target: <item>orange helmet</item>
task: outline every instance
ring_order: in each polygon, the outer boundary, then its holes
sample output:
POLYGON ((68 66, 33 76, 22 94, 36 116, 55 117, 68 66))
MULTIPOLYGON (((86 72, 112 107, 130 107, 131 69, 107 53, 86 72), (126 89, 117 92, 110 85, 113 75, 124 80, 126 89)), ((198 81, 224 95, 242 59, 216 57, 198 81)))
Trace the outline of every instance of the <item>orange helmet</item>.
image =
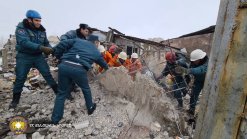
POLYGON ((117 46, 113 44, 109 49, 108 51, 111 53, 114 53, 115 49, 116 51, 117 46))
POLYGON ((174 52, 167 52, 165 56, 166 60, 172 63, 175 62, 176 58, 176 56, 174 52))

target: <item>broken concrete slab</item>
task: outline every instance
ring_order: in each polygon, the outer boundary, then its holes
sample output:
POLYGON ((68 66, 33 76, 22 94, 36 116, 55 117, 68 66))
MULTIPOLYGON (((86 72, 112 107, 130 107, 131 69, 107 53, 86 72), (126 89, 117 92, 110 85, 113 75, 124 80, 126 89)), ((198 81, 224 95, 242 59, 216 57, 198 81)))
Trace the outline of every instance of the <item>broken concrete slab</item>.
POLYGON ((74 123, 73 125, 75 129, 81 129, 85 128, 89 126, 89 121, 88 120, 86 121, 81 122, 77 123, 74 123))

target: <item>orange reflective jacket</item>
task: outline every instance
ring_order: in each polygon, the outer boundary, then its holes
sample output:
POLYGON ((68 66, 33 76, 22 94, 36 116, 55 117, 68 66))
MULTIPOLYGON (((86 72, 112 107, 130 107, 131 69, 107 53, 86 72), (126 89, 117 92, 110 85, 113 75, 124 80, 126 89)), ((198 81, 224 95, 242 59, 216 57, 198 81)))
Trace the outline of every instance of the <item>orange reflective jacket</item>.
POLYGON ((138 59, 134 62, 130 61, 130 64, 128 70, 129 68, 129 73, 132 77, 133 76, 138 72, 141 72, 142 68, 142 65, 139 59, 138 59))

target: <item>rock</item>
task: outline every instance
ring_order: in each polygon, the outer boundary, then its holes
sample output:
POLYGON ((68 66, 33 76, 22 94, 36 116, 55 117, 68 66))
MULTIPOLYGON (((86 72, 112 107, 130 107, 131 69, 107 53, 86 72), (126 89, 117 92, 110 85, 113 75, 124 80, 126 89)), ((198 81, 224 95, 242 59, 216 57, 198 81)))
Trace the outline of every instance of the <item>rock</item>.
POLYGON ((10 90, 12 87, 13 83, 12 82, 1 79, 0 80, 0 90, 10 90))
POLYGON ((101 129, 103 127, 99 124, 97 124, 94 126, 98 129, 101 129))
POLYGON ((45 136, 40 134, 39 132, 36 132, 32 134, 32 139, 44 139, 45 137, 45 136))
POLYGON ((94 129, 92 132, 92 136, 96 136, 101 132, 97 129, 94 129))
POLYGON ((75 128, 76 129, 81 129, 85 128, 89 126, 89 121, 88 120, 83 122, 73 124, 73 125, 75 128))
POLYGON ((31 106, 31 110, 33 110, 33 111, 37 109, 38 104, 34 104, 31 106))
POLYGON ((169 133, 166 131, 165 130, 163 134, 165 138, 169 138, 169 133))
POLYGON ((54 132, 59 130, 59 127, 57 126, 52 126, 49 130, 49 131, 54 132))
POLYGON ((122 127, 123 126, 123 122, 119 122, 117 125, 118 127, 122 127))
POLYGON ((190 139, 190 137, 188 136, 183 136, 183 139, 190 139))
POLYGON ((52 139, 52 134, 48 134, 45 138, 46 139, 52 139))
POLYGON ((4 73, 3 76, 5 78, 9 78, 15 76, 13 73, 4 73))
POLYGON ((84 135, 86 136, 91 135, 93 130, 91 129, 93 128, 88 128, 87 130, 86 128, 84 135))
POLYGON ((150 126, 151 131, 154 131, 159 132, 161 130, 161 126, 158 122, 155 122, 151 123, 151 128, 150 126))
POLYGON ((26 136, 26 134, 22 134, 15 136, 14 139, 27 139, 26 136))
POLYGON ((27 87, 23 87, 23 93, 31 93, 31 92, 27 87))
POLYGON ((83 139, 84 138, 84 134, 82 134, 78 136, 79 139, 83 139))
POLYGON ((11 108, 11 109, 8 110, 11 112, 13 112, 15 110, 11 108))
POLYGON ((77 102, 76 105, 77 108, 81 108, 80 103, 81 102, 77 102))

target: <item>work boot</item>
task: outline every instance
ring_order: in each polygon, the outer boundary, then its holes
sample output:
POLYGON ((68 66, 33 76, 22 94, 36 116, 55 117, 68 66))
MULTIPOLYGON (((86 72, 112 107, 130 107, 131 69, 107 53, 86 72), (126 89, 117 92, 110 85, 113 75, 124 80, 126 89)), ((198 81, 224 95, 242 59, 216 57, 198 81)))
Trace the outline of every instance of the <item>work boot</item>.
POLYGON ((93 103, 93 106, 89 109, 88 110, 88 115, 91 115, 94 111, 96 108, 96 103, 93 103))
POLYGON ((56 84, 52 86, 51 87, 55 94, 57 94, 58 90, 58 85, 56 84))
POLYGON ((9 106, 9 109, 15 109, 19 103, 20 98, 21 94, 22 93, 13 93, 13 96, 12 101, 9 106))

